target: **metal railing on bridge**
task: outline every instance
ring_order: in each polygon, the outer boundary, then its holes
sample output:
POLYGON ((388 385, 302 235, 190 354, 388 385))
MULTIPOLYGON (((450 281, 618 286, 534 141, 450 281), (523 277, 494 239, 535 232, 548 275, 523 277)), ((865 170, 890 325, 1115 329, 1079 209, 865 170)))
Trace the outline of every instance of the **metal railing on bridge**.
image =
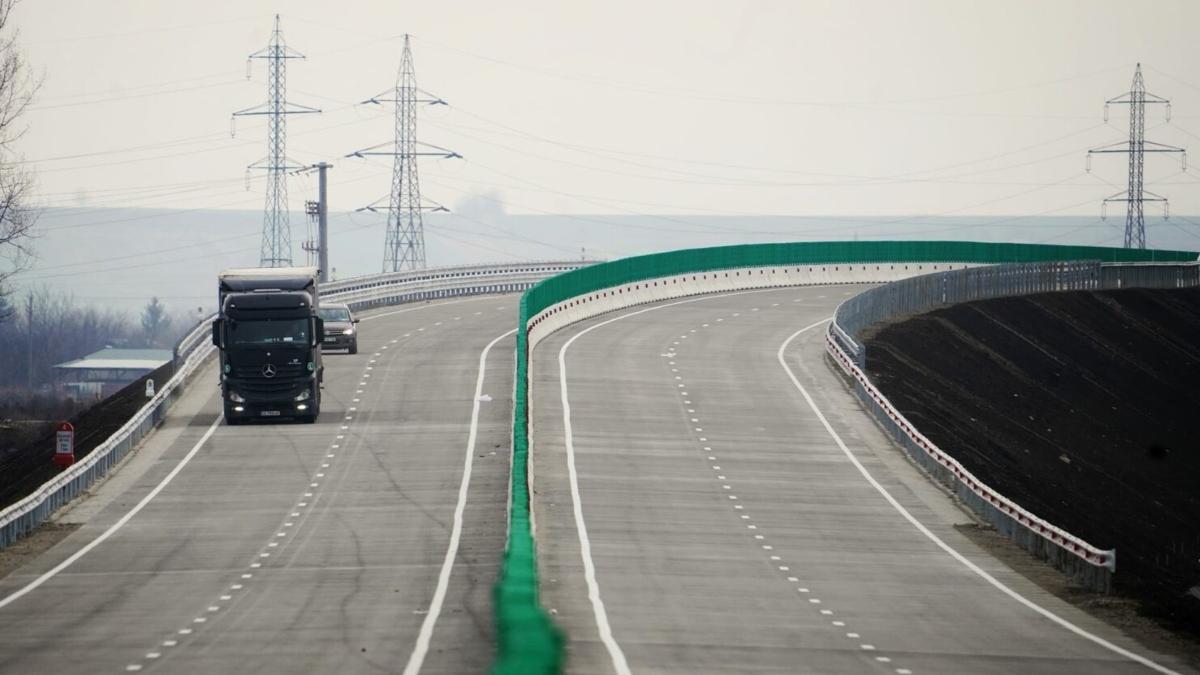
MULTIPOLYGON (((130 420, 78 462, 21 500, 0 511, 0 549, 7 547, 48 519, 52 513, 81 494, 113 468, 166 417, 168 410, 214 349, 210 342, 212 315, 202 320, 174 348, 174 374, 130 420)), ((523 291, 551 276, 589 265, 596 261, 547 261, 500 264, 468 265, 372 275, 328 283, 321 286, 321 298, 348 304, 356 310, 374 307, 444 298, 523 291)))
POLYGON ((826 348, 842 370, 853 380, 855 393, 888 434, 926 471, 952 489, 960 500, 999 531, 1031 553, 1049 562, 1083 585, 1107 592, 1116 566, 1116 551, 1101 549, 1034 514, 977 479, 964 466, 922 434, 866 376, 866 350, 861 340, 863 332, 872 325, 962 302, 1058 291, 1143 288, 1174 289, 1200 286, 1200 263, 1103 263, 1093 261, 998 265, 927 274, 873 288, 839 304, 826 337, 826 348))

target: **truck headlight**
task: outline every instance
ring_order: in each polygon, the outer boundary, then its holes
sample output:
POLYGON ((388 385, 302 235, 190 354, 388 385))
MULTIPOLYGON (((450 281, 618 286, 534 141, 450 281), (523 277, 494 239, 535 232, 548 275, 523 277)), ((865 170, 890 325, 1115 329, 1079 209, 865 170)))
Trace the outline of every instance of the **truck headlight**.
POLYGON ((244 403, 246 399, 235 391, 229 391, 228 395, 230 400, 237 403, 244 403))
POLYGON ((350 327, 352 328, 347 328, 342 331, 343 336, 344 335, 353 335, 354 333, 354 328, 350 327))
POLYGON ((309 399, 311 395, 310 390, 306 389, 301 392, 301 393, 294 397, 294 401, 304 401, 309 399))

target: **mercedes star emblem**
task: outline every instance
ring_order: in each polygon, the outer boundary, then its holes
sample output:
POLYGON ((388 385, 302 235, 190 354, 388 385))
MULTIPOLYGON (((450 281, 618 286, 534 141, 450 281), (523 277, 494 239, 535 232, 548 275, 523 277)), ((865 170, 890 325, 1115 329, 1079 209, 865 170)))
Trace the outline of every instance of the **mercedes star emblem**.
POLYGON ((276 368, 271 364, 265 364, 262 369, 262 375, 266 378, 273 378, 276 374, 276 368))

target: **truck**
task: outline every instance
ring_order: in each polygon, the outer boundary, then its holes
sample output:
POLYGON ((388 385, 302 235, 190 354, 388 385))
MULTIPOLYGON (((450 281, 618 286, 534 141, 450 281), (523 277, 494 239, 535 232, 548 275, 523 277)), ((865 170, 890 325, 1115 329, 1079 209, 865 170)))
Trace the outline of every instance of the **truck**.
POLYGON ((318 270, 314 267, 232 268, 218 275, 218 313, 212 325, 212 340, 220 355, 219 369, 224 418, 231 425, 254 419, 293 418, 312 424, 319 417, 323 376, 321 348, 324 326, 319 314, 318 270))

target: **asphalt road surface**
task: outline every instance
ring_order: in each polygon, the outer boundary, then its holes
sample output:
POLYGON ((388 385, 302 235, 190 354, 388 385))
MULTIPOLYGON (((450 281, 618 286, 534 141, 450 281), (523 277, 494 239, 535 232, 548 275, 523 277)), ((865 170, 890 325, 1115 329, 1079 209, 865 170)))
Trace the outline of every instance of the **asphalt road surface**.
POLYGON ((747 292, 664 302, 607 314, 556 332, 538 345, 533 358, 534 501, 543 601, 570 635, 570 673, 1105 673, 1188 672, 1177 660, 1150 652, 1117 631, 1043 591, 976 546, 953 527, 972 520, 890 444, 824 360, 823 330, 837 303, 862 287, 830 286, 747 292))
POLYGON ((77 532, 0 582, 0 673, 105 673, 151 671, 178 673, 414 672, 459 673, 484 671, 493 656, 491 592, 504 547, 516 296, 495 296, 381 310, 362 317, 359 355, 327 354, 323 411, 317 424, 257 424, 229 427, 220 422, 215 368, 211 365, 192 384, 161 429, 108 481, 61 518, 83 524, 77 532))

